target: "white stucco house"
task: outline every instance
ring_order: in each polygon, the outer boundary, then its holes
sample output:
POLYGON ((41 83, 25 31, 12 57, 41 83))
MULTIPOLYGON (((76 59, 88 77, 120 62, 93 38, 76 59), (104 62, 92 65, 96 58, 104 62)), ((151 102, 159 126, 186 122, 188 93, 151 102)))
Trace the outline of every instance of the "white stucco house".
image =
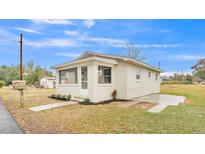
POLYGON ((160 69, 154 67, 142 62, 135 59, 122 56, 117 56, 99 53, 91 52, 85 52, 74 61, 68 62, 54 66, 53 67, 56 71, 56 83, 57 93, 64 95, 72 94, 72 99, 82 99, 88 97, 91 101, 95 103, 112 99, 111 93, 116 89, 117 91, 117 99, 129 100, 137 97, 160 92, 160 85, 161 81, 160 76, 160 69))
POLYGON ((40 79, 40 86, 44 88, 56 88, 56 78, 54 77, 44 77, 40 79))

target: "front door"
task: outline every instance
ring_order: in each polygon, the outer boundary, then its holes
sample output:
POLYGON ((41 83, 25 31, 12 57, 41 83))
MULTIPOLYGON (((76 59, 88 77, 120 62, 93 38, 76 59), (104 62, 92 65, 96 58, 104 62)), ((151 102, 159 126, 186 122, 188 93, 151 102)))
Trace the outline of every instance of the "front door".
POLYGON ((88 77, 87 70, 87 66, 85 67, 81 67, 81 94, 84 95, 88 95, 88 77))

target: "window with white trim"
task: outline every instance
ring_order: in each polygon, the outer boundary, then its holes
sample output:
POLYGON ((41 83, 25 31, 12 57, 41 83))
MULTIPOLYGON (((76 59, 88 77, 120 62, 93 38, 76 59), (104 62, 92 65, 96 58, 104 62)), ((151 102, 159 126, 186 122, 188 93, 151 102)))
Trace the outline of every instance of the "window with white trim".
POLYGON ((138 69, 136 72, 136 80, 139 81, 141 80, 141 69, 138 69))
POLYGON ((151 75, 151 72, 148 72, 148 76, 150 79, 151 75))
POLYGON ((98 84, 111 84, 111 79, 112 81, 111 77, 112 73, 112 68, 110 67, 98 65, 98 84))
POLYGON ((60 70, 59 73, 59 83, 62 84, 77 84, 77 67, 73 68, 64 70, 60 70))

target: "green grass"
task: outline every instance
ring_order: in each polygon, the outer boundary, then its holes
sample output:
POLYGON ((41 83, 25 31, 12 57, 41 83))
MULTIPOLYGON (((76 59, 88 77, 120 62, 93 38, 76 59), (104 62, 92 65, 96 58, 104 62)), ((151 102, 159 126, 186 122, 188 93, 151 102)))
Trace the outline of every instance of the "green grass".
POLYGON ((91 114, 84 119, 85 123, 85 129, 82 129, 81 125, 81 132, 86 133, 205 133, 205 86, 193 85, 161 85, 161 93, 167 94, 171 94, 180 95, 186 96, 187 100, 185 104, 182 104, 178 106, 170 106, 163 111, 159 113, 149 113, 144 110, 132 107, 125 109, 126 108, 113 107, 106 110, 99 109, 95 109, 96 111, 91 114), (99 126, 99 128, 95 130, 95 126, 99 126), (93 128, 88 126, 93 125, 93 128), (97 116, 99 118, 93 118, 97 116))
POLYGON ((187 100, 186 103, 178 106, 170 106, 161 112, 159 113, 148 113, 145 109, 135 106, 127 108, 123 108, 118 104, 110 103, 112 104, 90 105, 78 105, 68 106, 40 112, 31 112, 27 107, 54 102, 48 98, 47 99, 48 93, 52 93, 55 91, 47 90, 37 90, 29 91, 26 97, 26 107, 22 108, 18 108, 18 102, 16 98, 12 97, 13 93, 8 90, 2 89, 0 91, 0 97, 2 97, 6 106, 17 120, 17 121, 26 133, 205 133, 205 86, 195 85, 161 85, 161 93, 180 95, 186 96, 187 100))

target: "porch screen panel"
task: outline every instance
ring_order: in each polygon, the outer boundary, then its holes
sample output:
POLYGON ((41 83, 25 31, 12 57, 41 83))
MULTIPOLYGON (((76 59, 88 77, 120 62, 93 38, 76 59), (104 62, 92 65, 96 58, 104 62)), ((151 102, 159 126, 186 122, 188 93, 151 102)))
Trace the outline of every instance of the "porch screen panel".
POLYGON ((61 70, 60 73, 59 78, 60 76, 60 84, 77 84, 77 68, 70 68, 72 69, 61 70))

